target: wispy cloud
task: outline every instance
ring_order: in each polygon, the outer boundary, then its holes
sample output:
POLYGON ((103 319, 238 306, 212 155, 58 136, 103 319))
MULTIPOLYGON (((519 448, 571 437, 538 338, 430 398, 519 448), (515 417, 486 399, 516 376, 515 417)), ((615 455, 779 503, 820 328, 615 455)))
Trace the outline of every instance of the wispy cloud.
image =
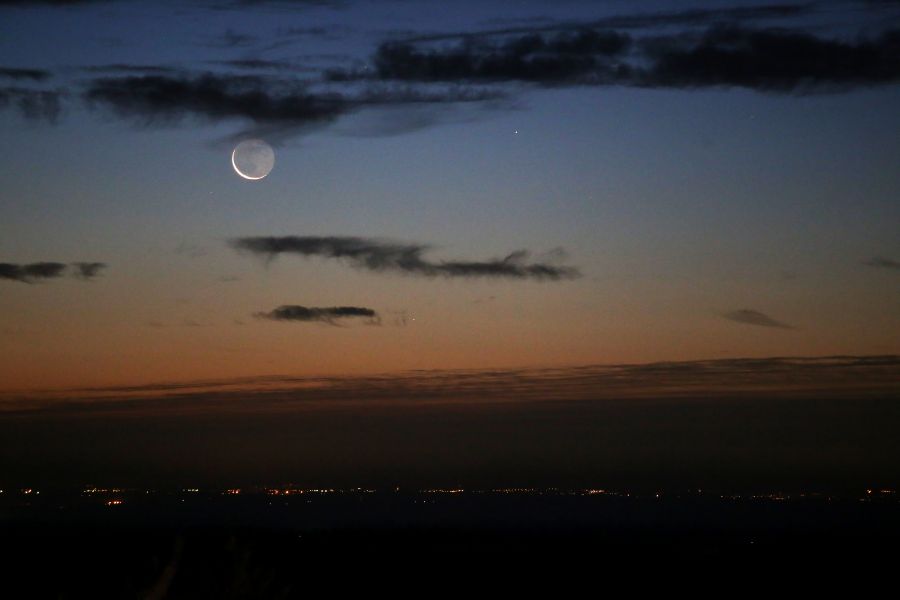
POLYGON ((296 305, 283 305, 271 311, 255 313, 255 317, 274 321, 293 322, 320 322, 335 325, 342 321, 363 318, 367 324, 380 324, 379 314, 374 310, 369 308, 348 306, 328 307, 307 307, 296 305))
POLYGON ((573 267, 542 262, 528 262, 529 252, 522 250, 512 252, 505 257, 479 261, 431 261, 422 256, 432 248, 428 245, 403 243, 367 238, 349 237, 286 236, 282 237, 244 237, 231 240, 231 244, 235 249, 271 259, 280 254, 293 254, 308 257, 317 257, 341 260, 355 267, 375 272, 393 272, 428 277, 469 278, 495 278, 553 280, 573 279, 580 276, 580 272, 573 267))
POLYGON ((724 313, 722 316, 727 319, 739 323, 758 326, 785 329, 795 329, 795 327, 777 320, 761 312, 750 309, 741 309, 724 313))

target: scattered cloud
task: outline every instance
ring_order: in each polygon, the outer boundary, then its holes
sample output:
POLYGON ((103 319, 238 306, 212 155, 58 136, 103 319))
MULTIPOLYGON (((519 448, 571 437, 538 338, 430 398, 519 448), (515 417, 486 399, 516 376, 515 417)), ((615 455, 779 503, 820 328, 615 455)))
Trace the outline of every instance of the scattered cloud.
POLYGON ((62 277, 68 273, 75 278, 85 280, 93 279, 106 267, 106 263, 92 262, 79 262, 68 265, 56 262, 40 262, 27 264, 0 263, 0 279, 20 282, 29 284, 62 277))
POLYGON ((376 311, 368 308, 348 306, 330 307, 307 307, 296 305, 283 305, 271 311, 255 313, 255 317, 268 320, 288 322, 321 322, 336 326, 342 320, 364 318, 367 324, 380 325, 380 317, 376 311))
POLYGON ((758 326, 785 329, 795 329, 795 327, 782 322, 778 321, 763 313, 752 309, 740 309, 723 314, 722 316, 727 319, 739 323, 758 326))
POLYGON ((352 237, 287 236, 283 237, 244 237, 231 240, 231 244, 235 249, 271 259, 280 254, 294 254, 307 257, 318 257, 342 260, 354 267, 375 272, 393 272, 428 277, 469 278, 496 278, 550 280, 574 279, 580 277, 579 271, 573 267, 544 262, 528 262, 529 254, 526 250, 515 251, 505 257, 479 261, 431 261, 422 256, 432 248, 428 245, 401 243, 370 238, 352 237))
POLYGON ((883 257, 874 257, 863 262, 864 265, 881 268, 900 270, 900 261, 895 260, 883 257))

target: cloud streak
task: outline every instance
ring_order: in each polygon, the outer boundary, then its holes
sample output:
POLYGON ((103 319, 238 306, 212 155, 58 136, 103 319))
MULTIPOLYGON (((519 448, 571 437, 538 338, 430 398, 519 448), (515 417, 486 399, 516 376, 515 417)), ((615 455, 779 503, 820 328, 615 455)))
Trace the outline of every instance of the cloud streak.
POLYGON ((235 249, 271 259, 280 254, 291 254, 340 260, 354 267, 374 272, 392 272, 425 277, 530 279, 552 281, 578 278, 581 274, 576 268, 544 262, 528 262, 529 252, 522 250, 512 252, 505 257, 480 261, 431 261, 422 256, 432 248, 428 245, 393 242, 369 238, 352 237, 285 236, 281 237, 244 237, 231 240, 230 245, 235 249))
POLYGON ((95 278, 108 265, 97 262, 77 262, 70 265, 56 262, 40 262, 27 264, 0 263, 0 279, 30 284, 60 278, 68 274, 75 278, 87 281, 95 278))
POLYGON ((283 305, 271 311, 255 313, 255 317, 274 321, 289 322, 320 322, 332 325, 338 325, 341 320, 364 318, 368 324, 380 324, 379 314, 374 310, 369 308, 348 306, 328 307, 306 307, 298 305, 283 305))
POLYGON ((793 326, 779 321, 761 312, 750 309, 741 309, 728 312, 721 315, 726 319, 739 323, 750 325, 773 328, 786 329, 796 329, 793 326))

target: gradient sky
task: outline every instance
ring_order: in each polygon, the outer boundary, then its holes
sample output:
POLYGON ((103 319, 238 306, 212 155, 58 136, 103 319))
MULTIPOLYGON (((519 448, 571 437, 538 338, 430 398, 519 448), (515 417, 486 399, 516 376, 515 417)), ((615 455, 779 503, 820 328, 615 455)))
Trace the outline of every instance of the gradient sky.
POLYGON ((698 2, 537 1, 405 2, 397 0, 180 2, 98 1, 90 2, 0 2, 0 267, 0 392, 14 392, 265 376, 357 375, 439 369, 481 369, 686 361, 748 357, 900 354, 900 7, 894 2, 828 1, 800 4, 698 2), (565 59, 594 61, 591 68, 562 78, 544 71, 471 73, 435 68, 426 76, 390 76, 373 57, 394 41, 424 55, 463 54, 475 61, 523 36, 547 40, 587 32, 630 37, 618 70, 604 71, 603 56, 571 50, 565 59), (427 276, 399 268, 372 270, 345 259, 236 251, 236 240, 259 236, 333 237, 426 246, 419 257, 429 265, 461 260, 492 268, 516 250, 530 251, 522 264, 577 269, 578 276, 537 280, 528 276, 427 276), (276 148, 275 169, 262 181, 245 181, 230 166, 231 149, 245 138, 262 138, 276 148), (310 308, 353 307, 376 311, 377 319, 342 316, 313 322, 288 322, 264 316, 284 305, 310 308), (310 121, 295 111, 303 93, 339 108, 326 119, 310 121), (710 49, 747 54, 740 73, 707 60, 710 49), (171 93, 166 85, 192 85, 206 77, 217 89, 171 93), (59 263, 52 276, 27 276, 27 264, 59 263), (105 263, 88 277, 77 277, 78 263, 105 263), (261 102, 235 102, 228 94, 249 91, 261 102))
MULTIPOLYGON (((683 10, 684 4, 600 2, 458 3, 450 15, 436 15, 438 3, 370 2, 333 3, 175 3, 99 2, 61 8, 25 2, 2 7, 0 50, 6 68, 45 69, 51 76, 37 83, 7 79, 7 85, 65 92, 57 122, 24 118, 10 104, 0 117, 6 155, 0 167, 3 263, 101 261, 110 265, 95 281, 2 282, 0 292, 0 378, 7 389, 280 373, 376 372, 428 368, 631 362, 746 356, 898 353, 900 273, 862 264, 875 257, 899 258, 900 92, 896 85, 863 85, 816 93, 783 93, 726 86, 698 89, 648 89, 625 86, 517 86, 508 99, 486 106, 455 103, 365 109, 299 134, 270 127, 277 154, 275 171, 263 182, 244 182, 231 171, 228 154, 248 119, 123 119, 100 105, 87 106, 78 96, 100 73, 84 69, 114 64, 247 74, 213 62, 232 60, 289 61, 289 67, 263 72, 280 77, 317 77, 301 66, 341 68, 365 63, 379 42, 418 33, 470 31, 683 10), (558 282, 430 279, 359 271, 331 261, 284 256, 267 265, 229 249, 227 239, 246 235, 326 235, 374 237, 434 245, 437 258, 480 260, 527 248, 537 254, 563 247, 583 278, 558 282), (262 322, 252 315, 283 305, 372 307, 386 317, 381 328, 262 322), (727 321, 722 315, 743 310, 760 312, 794 330, 727 321), (402 328, 389 314, 406 314, 402 328)), ((824 2, 795 18, 736 21, 745 26, 802 28, 827 38, 874 36, 897 20, 892 6, 824 2)), ((637 35, 704 30, 706 24, 631 30, 637 35)))

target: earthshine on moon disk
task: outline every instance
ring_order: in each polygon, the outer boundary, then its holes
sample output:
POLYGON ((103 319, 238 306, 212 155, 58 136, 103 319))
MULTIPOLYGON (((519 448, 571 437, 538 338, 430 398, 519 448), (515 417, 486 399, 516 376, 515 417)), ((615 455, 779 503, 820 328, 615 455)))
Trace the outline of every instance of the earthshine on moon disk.
POLYGON ((232 152, 232 164, 236 173, 247 180, 260 180, 267 176, 274 166, 274 152, 271 146, 259 139, 251 139, 240 142, 232 152))

